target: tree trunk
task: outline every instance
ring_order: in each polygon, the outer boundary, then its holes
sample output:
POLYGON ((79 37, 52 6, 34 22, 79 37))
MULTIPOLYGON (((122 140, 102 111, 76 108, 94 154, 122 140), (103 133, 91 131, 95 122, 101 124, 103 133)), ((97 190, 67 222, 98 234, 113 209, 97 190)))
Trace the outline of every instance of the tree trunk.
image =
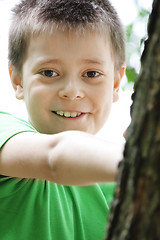
POLYGON ((113 203, 112 204, 106 240, 160 240, 160 0, 154 0, 152 12, 149 19, 148 30, 148 39, 145 43, 145 48, 141 60, 141 71, 135 86, 135 91, 133 95, 132 116, 132 121, 127 133, 127 139, 124 154, 124 158, 119 167, 119 173, 117 179, 117 186, 115 191, 113 203))

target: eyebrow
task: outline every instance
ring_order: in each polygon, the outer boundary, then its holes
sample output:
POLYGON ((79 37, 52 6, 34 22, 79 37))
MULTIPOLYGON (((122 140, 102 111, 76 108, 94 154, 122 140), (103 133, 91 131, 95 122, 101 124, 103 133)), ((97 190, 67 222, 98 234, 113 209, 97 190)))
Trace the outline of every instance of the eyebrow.
POLYGON ((36 63, 36 65, 50 64, 61 64, 64 62, 59 59, 47 59, 49 60, 45 59, 47 60, 43 59, 42 60, 38 60, 36 63))
MULTIPOLYGON (((39 59, 41 60, 37 60, 34 66, 32 67, 35 68, 38 66, 44 65, 47 64, 55 64, 62 65, 64 64, 63 60, 57 59, 39 59)), ((79 62, 79 64, 92 64, 101 65, 105 64, 105 61, 104 60, 95 58, 96 59, 87 58, 85 59, 81 59, 79 62)))
POLYGON ((37 71, 38 68, 39 70, 39 68, 44 66, 45 68, 45 64, 47 66, 49 64, 60 65, 64 64, 62 63, 64 62, 59 59, 45 59, 41 58, 43 59, 39 59, 33 64, 32 69, 32 71, 37 71))
POLYGON ((79 62, 89 64, 95 64, 102 65, 106 62, 104 60, 98 59, 83 59, 79 62))

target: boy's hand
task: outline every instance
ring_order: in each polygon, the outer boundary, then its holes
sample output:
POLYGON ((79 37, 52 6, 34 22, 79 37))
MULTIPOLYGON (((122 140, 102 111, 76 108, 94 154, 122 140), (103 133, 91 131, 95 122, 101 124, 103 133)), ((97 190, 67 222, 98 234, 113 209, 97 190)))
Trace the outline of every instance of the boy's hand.
POLYGON ((60 134, 62 138, 56 148, 56 158, 55 155, 55 150, 51 151, 50 160, 51 169, 56 169, 56 172, 53 171, 53 176, 56 182, 61 184, 68 185, 84 185, 93 184, 96 182, 101 182, 114 181, 117 170, 118 163, 122 159, 123 147, 112 143, 101 140, 92 135, 83 132, 75 131, 65 132, 60 134))
POLYGON ((86 185, 93 184, 97 182, 101 182, 114 181, 118 163, 122 158, 122 147, 116 145, 96 138, 95 136, 83 132, 75 131, 68 131, 57 134, 49 135, 28 132, 17 134, 8 141, 0 151, 0 174, 9 176, 27 178, 32 178, 45 179, 59 184, 68 185, 86 185))

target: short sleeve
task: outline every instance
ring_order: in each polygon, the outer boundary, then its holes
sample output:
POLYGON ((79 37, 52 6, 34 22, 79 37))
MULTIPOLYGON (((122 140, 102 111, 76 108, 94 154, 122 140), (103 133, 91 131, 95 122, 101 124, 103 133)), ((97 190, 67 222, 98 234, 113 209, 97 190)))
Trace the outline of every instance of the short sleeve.
POLYGON ((0 148, 12 137, 17 134, 23 132, 37 132, 29 123, 19 118, 15 117, 8 113, 0 111, 0 148))

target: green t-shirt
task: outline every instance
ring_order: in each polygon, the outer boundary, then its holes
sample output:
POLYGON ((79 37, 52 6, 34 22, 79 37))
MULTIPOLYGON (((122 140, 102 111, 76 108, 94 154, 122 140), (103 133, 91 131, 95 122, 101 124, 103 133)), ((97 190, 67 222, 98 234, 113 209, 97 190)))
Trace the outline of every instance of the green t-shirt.
MULTIPOLYGON (((3 240, 54 240, 102 240, 106 234, 106 226, 109 210, 109 205, 112 198, 115 185, 114 183, 108 184, 97 184, 92 186, 82 187, 71 186, 71 187, 56 184, 51 182, 34 179, 26 179, 9 177, 0 175, 0 239, 3 240)), ((13 136, 18 133, 26 131, 32 131, 36 132, 36 130, 26 122, 11 115, 0 111, 0 149, 6 141, 13 136)))

